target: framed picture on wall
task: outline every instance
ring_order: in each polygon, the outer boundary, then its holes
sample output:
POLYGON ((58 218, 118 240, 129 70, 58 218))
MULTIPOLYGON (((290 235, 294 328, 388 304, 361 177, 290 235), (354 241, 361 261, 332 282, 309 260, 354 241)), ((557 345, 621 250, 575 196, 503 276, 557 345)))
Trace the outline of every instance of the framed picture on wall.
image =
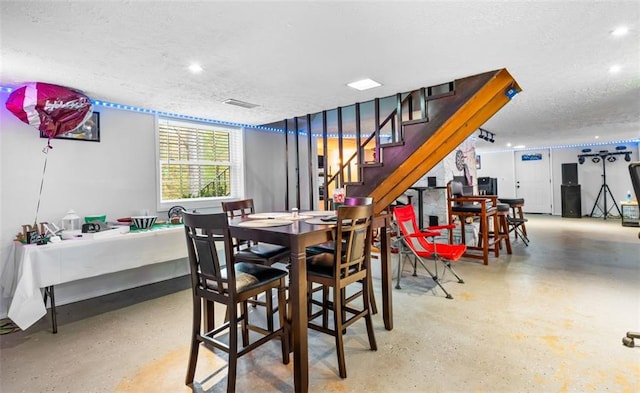
MULTIPOLYGON (((85 141, 100 142, 100 114, 97 112, 93 112, 92 115, 82 126, 75 130, 57 136, 53 139, 64 139, 85 141)), ((47 138, 46 134, 41 131, 39 136, 42 138, 47 138)))
POLYGON ((476 169, 481 169, 481 159, 480 155, 476 155, 476 169))

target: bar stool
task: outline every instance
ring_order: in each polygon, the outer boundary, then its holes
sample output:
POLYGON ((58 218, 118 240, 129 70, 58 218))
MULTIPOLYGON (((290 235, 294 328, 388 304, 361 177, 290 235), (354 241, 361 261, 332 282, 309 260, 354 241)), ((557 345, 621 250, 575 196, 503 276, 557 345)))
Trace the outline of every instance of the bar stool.
POLYGON ((493 235, 495 238, 495 243, 498 248, 501 248, 502 244, 502 241, 504 241, 506 248, 508 254, 512 254, 511 242, 510 241, 508 218, 510 207, 507 203, 499 203, 495 206, 497 207, 498 229, 494 229, 493 235))
POLYGON ((527 234, 525 222, 526 224, 527 220, 524 216, 523 210, 524 202, 524 198, 498 198, 499 202, 503 203, 508 204, 511 209, 511 216, 507 217, 510 228, 509 232, 514 232, 514 239, 517 240, 519 236, 524 244, 528 246, 529 240, 527 234))

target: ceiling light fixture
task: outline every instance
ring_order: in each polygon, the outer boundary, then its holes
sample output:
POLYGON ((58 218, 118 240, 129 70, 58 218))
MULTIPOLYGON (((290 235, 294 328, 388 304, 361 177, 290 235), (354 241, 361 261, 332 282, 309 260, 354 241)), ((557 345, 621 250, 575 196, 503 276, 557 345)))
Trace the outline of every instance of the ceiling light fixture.
POLYGON ((194 63, 190 65, 189 66, 188 68, 190 72, 195 74, 199 73, 203 71, 203 69, 199 64, 195 63, 194 63))
POLYGON ((222 101, 222 102, 229 105, 233 105, 249 109, 254 108, 259 106, 260 105, 233 99, 226 99, 222 101))
POLYGON ((620 37, 625 35, 629 32, 629 28, 626 26, 622 26, 618 27, 611 32, 611 35, 618 37, 620 37))
POLYGON ((482 128, 478 128, 478 129, 480 132, 479 138, 491 143, 493 143, 496 141, 494 140, 495 134, 489 131, 482 128))
POLYGON ((382 86, 382 84, 371 79, 368 78, 356 81, 346 84, 350 87, 361 91, 370 89, 382 86))
POLYGON ((609 68, 609 72, 613 74, 620 72, 622 68, 620 65, 613 65, 609 68))
POLYGON ((605 160, 608 162, 612 163, 616 161, 618 155, 624 155, 624 159, 628 162, 631 161, 631 152, 627 150, 627 146, 621 145, 616 147, 616 152, 610 152, 607 150, 600 150, 597 152, 592 152, 592 149, 588 148, 582 149, 582 154, 578 154, 578 160, 579 164, 583 164, 586 157, 591 157, 591 161, 594 163, 598 163, 605 160))

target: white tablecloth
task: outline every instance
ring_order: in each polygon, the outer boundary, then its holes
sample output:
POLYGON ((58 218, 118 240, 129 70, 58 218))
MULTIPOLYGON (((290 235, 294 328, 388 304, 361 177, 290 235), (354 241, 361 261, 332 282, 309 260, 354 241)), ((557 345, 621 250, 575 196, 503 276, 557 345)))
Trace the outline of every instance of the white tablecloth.
POLYGON ((45 245, 24 245, 15 241, 0 279, 3 300, 9 300, 8 317, 23 330, 30 326, 46 314, 46 310, 42 297, 41 288, 153 264, 188 257, 183 226, 176 226, 140 232, 133 232, 105 238, 69 240, 45 245))

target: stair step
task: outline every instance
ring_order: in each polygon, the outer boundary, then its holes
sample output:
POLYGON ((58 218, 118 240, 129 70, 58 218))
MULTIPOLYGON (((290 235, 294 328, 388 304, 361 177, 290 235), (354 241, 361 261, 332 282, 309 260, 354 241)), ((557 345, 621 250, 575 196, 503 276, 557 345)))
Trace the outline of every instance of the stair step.
POLYGON ((421 119, 417 119, 404 121, 402 123, 403 126, 406 125, 418 124, 423 123, 427 123, 429 120, 426 118, 419 118, 421 119))
POLYGON ((388 147, 398 146, 402 146, 404 145, 404 141, 396 141, 398 142, 381 143, 380 146, 381 148, 388 147))

